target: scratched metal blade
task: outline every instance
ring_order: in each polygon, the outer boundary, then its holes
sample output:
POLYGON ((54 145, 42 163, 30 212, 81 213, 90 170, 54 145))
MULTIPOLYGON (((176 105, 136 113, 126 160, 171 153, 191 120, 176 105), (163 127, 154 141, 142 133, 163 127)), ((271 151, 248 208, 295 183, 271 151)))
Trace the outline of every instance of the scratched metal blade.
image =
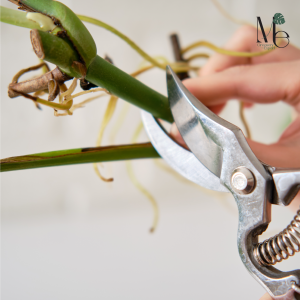
POLYGON ((152 144, 157 151, 160 155, 173 169, 186 178, 191 181, 199 185, 209 189, 217 191, 228 192, 228 191, 224 186, 220 184, 220 179, 212 173, 205 167, 201 163, 191 152, 187 150, 180 146, 170 138, 153 116, 147 112, 142 111, 142 120, 149 138, 152 144))
POLYGON ((188 146, 193 153, 207 169, 218 177, 220 177, 222 166, 222 161, 223 155, 222 148, 215 143, 212 139, 211 132, 206 130, 207 128, 205 123, 208 118, 205 118, 205 112, 210 116, 212 112, 208 109, 196 98, 187 90, 169 66, 167 68, 167 84, 169 100, 172 113, 176 124, 181 135, 188 146), (199 104, 201 110, 199 112, 199 104), (203 111, 204 113, 204 119, 203 116, 203 111))

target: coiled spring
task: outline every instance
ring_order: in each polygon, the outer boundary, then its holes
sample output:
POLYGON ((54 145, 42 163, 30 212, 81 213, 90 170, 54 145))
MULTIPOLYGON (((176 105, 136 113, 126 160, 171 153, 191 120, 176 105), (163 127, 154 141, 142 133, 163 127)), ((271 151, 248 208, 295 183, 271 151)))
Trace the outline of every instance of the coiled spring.
POLYGON ((299 209, 291 223, 282 231, 278 234, 271 238, 261 243, 257 244, 254 248, 254 256, 259 263, 264 266, 273 265, 286 259, 291 256, 300 251, 300 209, 299 209))

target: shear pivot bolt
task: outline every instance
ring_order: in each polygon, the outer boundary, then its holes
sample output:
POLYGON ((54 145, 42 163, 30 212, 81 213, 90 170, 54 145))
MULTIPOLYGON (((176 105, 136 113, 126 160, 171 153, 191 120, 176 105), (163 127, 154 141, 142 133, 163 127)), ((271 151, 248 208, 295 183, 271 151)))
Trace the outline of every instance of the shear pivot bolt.
POLYGON ((240 167, 236 169, 233 172, 231 179, 231 185, 234 191, 239 194, 248 194, 252 192, 254 190, 255 186, 255 178, 251 171, 244 167, 240 167))

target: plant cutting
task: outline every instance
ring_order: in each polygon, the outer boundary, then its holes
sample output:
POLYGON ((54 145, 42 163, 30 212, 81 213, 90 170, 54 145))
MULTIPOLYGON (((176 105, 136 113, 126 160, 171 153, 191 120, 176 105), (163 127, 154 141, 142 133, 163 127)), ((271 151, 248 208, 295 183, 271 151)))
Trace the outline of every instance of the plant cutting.
MULTIPOLYGON (((172 63, 153 58, 137 46, 134 42, 112 27, 98 20, 84 16, 76 15, 60 2, 50 1, 26 0, 22 1, 10 1, 18 5, 20 9, 29 13, 17 11, 6 8, 1 9, 1 21, 22 27, 33 28, 30 35, 33 48, 36 54, 41 60, 55 64, 57 68, 44 74, 38 78, 22 82, 18 82, 20 76, 29 71, 43 67, 43 64, 18 72, 9 87, 9 96, 12 98, 20 96, 30 99, 37 105, 43 105, 53 108, 55 113, 62 111, 66 114, 72 114, 77 107, 73 104, 74 98, 90 92, 102 91, 115 97, 119 97, 151 113, 156 117, 172 123, 172 118, 166 97, 149 88, 133 77, 154 67, 164 69, 168 63, 178 73, 198 69, 197 67, 191 66, 189 62, 201 56, 207 58, 207 54, 200 53, 192 56, 181 62, 172 63), (97 55, 94 40, 80 20, 98 25, 116 34, 130 45, 149 62, 150 66, 145 67, 131 75, 127 74, 97 55), (72 94, 76 85, 76 79, 79 79, 84 89, 96 86, 100 88, 84 92, 77 95, 72 94), (46 90, 49 94, 48 100, 44 100, 37 96, 46 90), (72 85, 68 90, 63 83, 74 78, 72 85), (54 98, 59 98, 59 103, 54 102, 54 98), (29 95, 34 91, 35 95, 29 95)), ((94 162, 111 160, 126 159, 125 149, 120 148, 120 152, 114 148, 115 153, 123 153, 119 158, 114 154, 111 158, 99 156, 99 160, 92 158, 82 158, 93 149, 77 149, 31 155, 2 160, 1 165, 2 172, 21 169, 68 164, 94 162), (75 158, 74 154, 79 155, 83 160, 75 158), (72 155, 72 159, 68 158, 68 154, 72 155)), ((199 41, 182 50, 182 54, 196 47, 203 46, 225 55, 252 57, 265 54, 270 51, 246 53, 248 52, 235 52, 219 48, 206 41, 199 41)), ((159 156, 148 143, 148 145, 134 146, 140 154, 138 158, 159 156)), ((136 154, 128 155, 128 159, 133 159, 136 154)), ((93 148, 94 153, 100 150, 93 148)))
MULTIPOLYGON (((57 76, 53 73, 46 76, 42 78, 44 78, 50 75, 53 76, 47 83, 46 87, 49 93, 48 99, 43 99, 41 95, 36 94, 36 95, 32 94, 33 98, 29 100, 23 100, 29 102, 28 107, 31 103, 29 101, 32 101, 37 105, 42 106, 46 105, 52 108, 56 114, 65 114, 67 118, 72 118, 68 115, 72 113, 76 114, 76 111, 71 109, 76 105, 75 100, 74 93, 71 92, 70 89, 72 90, 73 86, 71 86, 65 91, 63 85, 55 76, 57 76), (57 85, 60 89, 58 94, 57 92, 57 85), (56 98, 54 97, 56 94, 56 98), (40 100, 46 101, 44 102, 40 100)), ((48 156, 38 155, 32 157, 28 156, 22 161, 22 159, 14 161, 20 166, 20 162, 23 163, 31 162, 35 163, 38 158, 46 164, 43 166, 49 166, 53 163, 59 164, 59 162, 50 161, 46 162, 48 158, 54 158, 62 159, 62 163, 67 162, 67 158, 68 154, 76 154, 69 161, 70 164, 75 163, 77 158, 79 157, 83 158, 85 156, 81 155, 86 153, 91 154, 95 150, 100 150, 98 149, 87 149, 81 150, 77 149, 72 153, 68 152, 52 153, 48 156)), ((91 81, 93 80, 88 80, 87 75, 84 73, 88 74, 88 70, 93 62, 91 61, 90 65, 87 67, 88 63, 85 62, 89 60, 79 59, 79 55, 75 55, 72 59, 72 63, 66 65, 68 66, 63 66, 63 63, 69 60, 64 60, 61 62, 59 62, 60 66, 59 70, 66 70, 69 68, 68 72, 70 72, 69 76, 66 72, 61 72, 70 77, 75 76, 88 85, 91 84, 98 85, 91 81), (74 61, 78 63, 73 64, 74 61), (75 74, 71 74, 72 71, 75 74), (84 81, 82 77, 84 77, 84 81)), ((44 45, 59 45, 51 38, 47 44, 47 39, 43 37, 43 33, 36 34, 36 30, 32 34, 32 39, 34 42, 34 48, 39 55, 40 53, 36 50, 41 48, 46 53, 44 45)), ((114 96, 118 96, 117 92, 113 93, 107 86, 101 85, 99 89, 103 89, 102 92, 108 91, 111 97, 114 96)), ((19 94, 24 97, 28 97, 28 94, 33 93, 39 93, 42 91, 37 90, 31 91, 33 92, 28 91, 24 92, 25 95, 19 94)), ((95 156, 91 157, 90 156, 90 160, 81 160, 81 162, 95 162, 98 158, 95 156)), ((11 90, 16 93, 20 92, 23 93, 22 89, 17 91, 16 86, 14 86, 11 90)), ((17 85, 18 83, 22 83, 21 80, 17 80, 18 81, 12 84, 17 85)), ((9 163, 14 162, 12 158, 7 161, 9 163)), ((121 151, 126 154, 126 150, 124 147, 121 151)), ((119 156, 121 160, 122 159, 126 159, 126 155, 125 157, 119 156)), ((107 151, 110 151, 114 148, 111 148, 107 151)), ((157 115, 161 118, 164 116, 157 115)), ((64 39, 66 37, 58 37, 64 39)), ((58 50, 60 46, 56 46, 58 50)), ((139 149, 136 153, 140 153, 139 149)), ((106 161, 106 157, 102 160, 106 161)), ((97 89, 97 87, 95 87, 93 90, 97 89)), ((113 154, 117 157, 116 153, 113 154)), ((43 86, 43 87, 45 91, 45 86, 43 86)), ((49 109, 47 106, 45 109, 49 109)), ((10 166, 7 163, 6 166, 10 166)), ((156 112, 151 112, 154 114, 156 112)), ((75 99, 79 100, 80 98, 75 99)), ((65 52, 64 50, 61 52, 65 52)), ((42 51, 42 55, 44 54, 42 51)), ((124 96, 124 98, 126 97, 128 96, 124 96)), ((28 166, 31 164, 27 164, 28 166)), ((17 86, 20 87, 21 85, 17 86)), ((71 56, 72 58, 72 53, 71 56)))
MULTIPOLYGON (((45 106, 52 108, 55 116, 65 116, 72 115, 75 110, 100 97, 95 96, 76 104, 74 99, 86 94, 98 92, 111 96, 101 127, 97 142, 97 147, 81 148, 46 152, 2 159, 1 168, 2 172, 35 168, 86 163, 94 163, 94 168, 98 176, 105 181, 111 181, 113 178, 106 178, 100 173, 96 163, 101 162, 147 158, 158 158, 158 154, 150 143, 127 145, 113 145, 106 147, 100 147, 104 129, 111 118, 119 98, 139 107, 168 122, 173 121, 168 102, 167 97, 155 91, 134 78, 142 73, 155 68, 165 70, 167 63, 179 74, 183 74, 189 71, 198 71, 198 67, 191 65, 194 60, 200 57, 207 58, 207 53, 197 53, 184 58, 190 50, 200 47, 207 47, 216 52, 226 55, 246 57, 253 57, 265 54, 270 50, 252 53, 231 51, 220 48, 207 41, 196 42, 180 50, 178 39, 173 37, 173 48, 175 52, 176 62, 171 62, 165 58, 158 58, 152 57, 140 48, 129 38, 113 27, 99 20, 84 16, 75 14, 67 7, 60 2, 52 1, 43 1, 27 0, 23 1, 11 1, 19 6, 24 12, 5 8, 1 8, 1 21, 11 24, 32 29, 30 35, 33 50, 42 62, 38 65, 19 71, 12 80, 8 93, 10 98, 23 97, 33 101, 36 107, 45 106), (122 39, 141 55, 147 64, 132 74, 127 74, 119 69, 110 62, 98 56, 94 40, 84 25, 82 21, 91 23, 108 30, 122 39), (24 81, 18 80, 23 74, 40 68, 44 69, 44 74, 38 77, 24 81), (74 92, 78 79, 84 91, 76 94, 74 92), (50 62, 56 65, 56 69, 50 71, 46 62, 50 62), (73 79, 72 83, 68 88, 64 83, 73 79), (44 100, 41 96, 48 92, 48 99, 44 100)), ((241 104, 240 114, 249 136, 248 127, 243 115, 243 104, 241 104)))

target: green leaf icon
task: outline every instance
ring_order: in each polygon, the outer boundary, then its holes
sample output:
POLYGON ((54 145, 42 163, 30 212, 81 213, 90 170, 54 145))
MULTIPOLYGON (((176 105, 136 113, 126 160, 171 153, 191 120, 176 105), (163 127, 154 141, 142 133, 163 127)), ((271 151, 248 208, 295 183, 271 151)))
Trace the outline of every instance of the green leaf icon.
POLYGON ((273 18, 273 22, 278 25, 284 24, 285 22, 285 20, 282 14, 280 13, 276 13, 273 18))

